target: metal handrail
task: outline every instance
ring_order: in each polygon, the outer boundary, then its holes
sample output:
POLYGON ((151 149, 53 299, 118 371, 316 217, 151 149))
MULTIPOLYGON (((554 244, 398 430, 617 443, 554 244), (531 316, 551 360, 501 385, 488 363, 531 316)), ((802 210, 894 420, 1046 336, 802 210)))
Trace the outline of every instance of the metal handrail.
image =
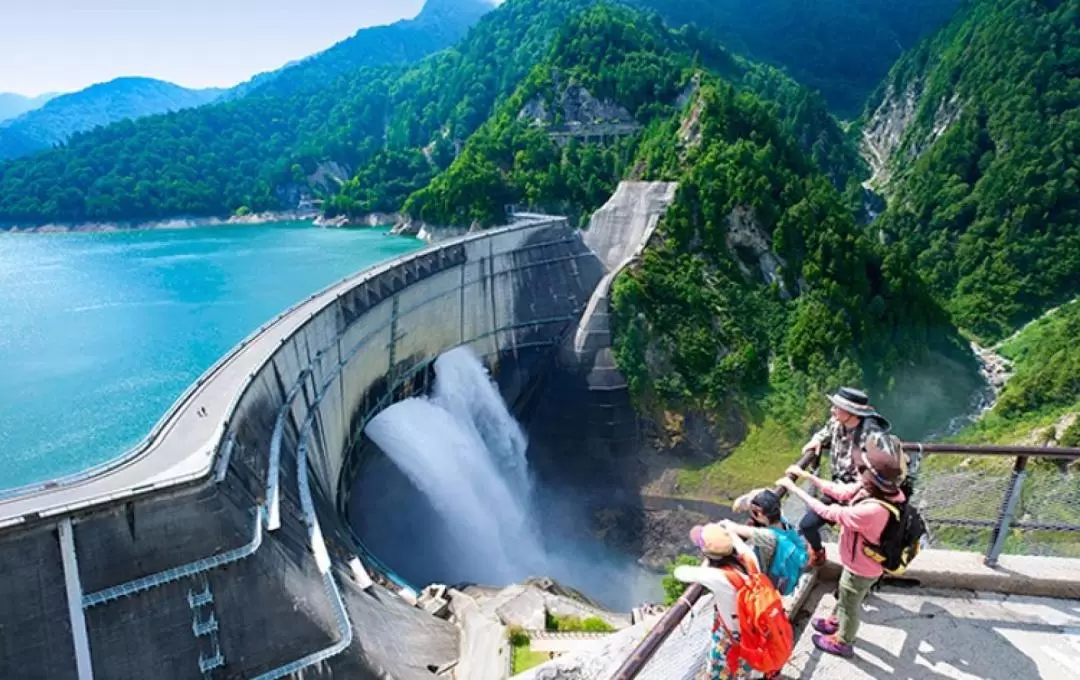
POLYGON ((254 512, 254 521, 253 536, 248 543, 238 548, 118 585, 84 595, 82 605, 86 609, 149 590, 227 565, 245 558, 255 553, 261 545, 263 538, 263 509, 260 505, 254 512))
POLYGON ((995 456, 1012 457, 1016 456, 1067 459, 1080 459, 1080 448, 1074 447, 1042 447, 1011 445, 971 445, 967 444, 906 442, 902 445, 905 451, 930 454, 995 456))
MULTIPOLYGON (((1028 459, 1034 457, 1062 459, 1080 459, 1080 448, 1066 447, 1057 448, 1005 445, 971 445, 961 444, 905 442, 903 446, 904 451, 930 454, 957 455, 1016 456, 1016 461, 1010 482, 1009 489, 996 522, 988 523, 995 531, 986 560, 988 566, 996 566, 1007 532, 1003 527, 1012 526, 1011 519, 1018 501, 1028 459)), ((676 629, 706 592, 705 586, 696 583, 689 586, 676 602, 663 616, 612 676, 610 680, 634 680, 664 642, 676 629)), ((818 456, 814 451, 803 454, 796 465, 807 470, 818 456)), ((787 493, 785 489, 778 487, 773 491, 782 497, 787 493)))
MULTIPOLYGON (((671 608, 666 611, 662 617, 631 654, 615 672, 611 680, 631 680, 638 675, 663 643, 676 629, 685 617, 706 592, 705 587, 697 582, 690 585, 671 608)), ((817 457, 817 453, 812 451, 804 454, 795 465, 806 470, 817 457)), ((782 498, 788 492, 782 487, 777 487, 773 490, 782 498)))
POLYGON ((1027 466, 1030 458, 1042 458, 1080 460, 1080 447, 1039 447, 1015 445, 975 445, 944 443, 904 443, 904 451, 945 455, 972 455, 1002 457, 1015 457, 1006 492, 999 509, 996 521, 964 519, 953 519, 937 520, 941 523, 976 528, 990 528, 992 532, 984 562, 987 567, 997 567, 1010 529, 1039 529, 1069 531, 1080 531, 1078 526, 1041 523, 1014 523, 1013 519, 1020 501, 1022 488, 1027 475, 1027 466))

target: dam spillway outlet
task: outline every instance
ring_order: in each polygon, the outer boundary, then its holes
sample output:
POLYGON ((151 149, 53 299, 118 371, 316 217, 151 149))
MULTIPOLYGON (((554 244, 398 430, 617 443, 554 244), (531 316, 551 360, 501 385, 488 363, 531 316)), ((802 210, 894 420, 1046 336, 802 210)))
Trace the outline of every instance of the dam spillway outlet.
POLYGON ((580 591, 611 609, 628 611, 633 606, 659 598, 659 577, 639 567, 631 556, 620 555, 590 535, 588 508, 567 495, 543 487, 529 468, 527 436, 507 406, 484 364, 470 349, 461 346, 438 357, 434 364, 435 378, 429 394, 401 400, 379 413, 367 426, 364 433, 379 450, 365 465, 352 494, 350 513, 355 531, 368 549, 415 590, 433 582, 502 586, 536 577, 549 577, 580 591))

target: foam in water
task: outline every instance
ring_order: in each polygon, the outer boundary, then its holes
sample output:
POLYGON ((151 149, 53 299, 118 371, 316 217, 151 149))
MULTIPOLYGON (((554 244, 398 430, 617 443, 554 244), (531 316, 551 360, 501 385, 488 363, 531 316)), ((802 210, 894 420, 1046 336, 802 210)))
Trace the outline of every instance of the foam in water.
POLYGON ((413 398, 395 404, 374 418, 365 432, 427 498, 442 517, 457 549, 458 566, 478 582, 503 584, 534 575, 550 573, 551 567, 539 530, 531 520, 532 491, 526 456, 527 441, 520 427, 509 412, 482 364, 468 349, 459 348, 442 355, 435 363, 436 379, 431 398, 413 398))

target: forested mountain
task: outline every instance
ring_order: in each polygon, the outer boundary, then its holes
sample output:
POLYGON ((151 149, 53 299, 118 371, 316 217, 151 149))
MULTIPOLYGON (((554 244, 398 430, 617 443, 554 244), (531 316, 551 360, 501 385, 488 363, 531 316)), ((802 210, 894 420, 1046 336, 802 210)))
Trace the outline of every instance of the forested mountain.
POLYGON ((119 78, 108 82, 97 84, 75 93, 62 95, 52 99, 41 107, 0 125, 0 159, 13 158, 44 149, 64 141, 74 134, 119 121, 196 107, 211 102, 222 94, 223 90, 215 89, 192 90, 167 82, 146 78, 119 78))
MULTIPOLYGON (((459 43, 410 68, 402 66, 363 67, 309 92, 299 88, 287 95, 276 92, 287 88, 282 77, 243 99, 166 116, 125 123, 74 137, 66 146, 0 167, 0 221, 19 222, 149 219, 180 214, 217 216, 244 207, 259 211, 293 205, 301 191, 336 191, 335 178, 344 179, 387 155, 378 153, 384 148, 403 152, 439 142, 434 158, 451 158, 454 140, 463 140, 489 117, 497 99, 512 91, 544 53, 558 27, 588 0, 510 0, 488 15, 459 43)), ((406 177, 411 190, 419 187, 406 177)))
POLYGON ((674 26, 691 23, 710 29, 723 44, 737 53, 784 68, 797 80, 810 88, 820 90, 834 111, 845 118, 857 116, 869 95, 904 51, 915 46, 920 39, 936 30, 946 22, 959 4, 959 0, 815 0, 811 2, 792 0, 629 0, 631 4, 661 12, 667 21, 674 26))
POLYGON ((29 111, 39 108, 51 99, 57 95, 53 93, 44 94, 37 97, 26 97, 18 94, 8 93, 0 93, 0 123, 18 116, 29 111))
POLYGON ((888 198, 888 209, 878 222, 882 236, 902 249, 960 325, 986 340, 997 340, 1050 306, 1080 294, 1080 4, 1072 0, 971 0, 945 29, 899 61, 867 109, 864 144, 876 170, 875 182, 888 198))
POLYGON ((874 392, 880 405, 912 390, 909 378, 934 363, 942 368, 934 390, 897 418, 908 431, 924 429, 941 417, 946 400, 965 396, 974 385, 969 352, 944 311, 932 299, 908 261, 866 235, 840 194, 775 115, 773 108, 754 94, 708 76, 687 112, 652 130, 637 161, 645 178, 679 181, 678 200, 662 222, 656 245, 647 250, 641 263, 615 281, 616 360, 640 398, 672 409, 694 405, 724 421, 726 412, 749 410, 777 425, 776 443, 789 444, 804 436, 807 413, 817 407, 817 395, 838 384, 864 384, 874 392), (943 399, 951 384, 958 391, 943 399))
MULTIPOLYGON (((149 219, 180 214, 223 215, 243 207, 256 210, 290 207, 302 193, 331 196, 349 176, 366 187, 352 203, 392 209, 449 163, 455 150, 491 116, 497 102, 511 95, 542 57, 561 23, 596 0, 508 0, 482 20, 463 41, 413 67, 364 65, 363 58, 380 49, 340 45, 314 58, 258 80, 243 99, 90 133, 71 140, 67 147, 0 167, 0 221, 32 223, 110 219, 149 219)), ((788 26, 789 4, 768 2, 754 7, 741 24, 763 36, 758 24, 786 26, 785 41, 808 45, 807 49, 845 49, 846 41, 821 41, 817 11, 837 17, 837 3, 813 3, 805 20, 788 26)), ((727 24, 736 11, 714 12, 699 0, 635 0, 677 23, 699 15, 706 30, 736 30, 727 24)), ((463 3, 478 8, 479 0, 434 0, 411 28, 446 27, 446 17, 463 3)), ((793 50, 783 57, 790 68, 818 63, 818 58, 793 50)), ((912 15, 878 12, 879 20, 910 27, 912 15)), ((799 116, 807 122, 825 110, 818 99, 813 114, 799 116)), ((438 46, 436 40, 416 40, 412 46, 438 46)), ((808 127, 803 136, 816 137, 821 131, 808 127)), ((925 30, 933 22, 928 18, 915 21, 925 30)), ((725 0, 721 5, 737 8, 737 0, 725 0)), ((884 29, 872 35, 893 35, 884 29)))
POLYGON ((227 99, 235 99, 255 92, 283 95, 323 88, 340 77, 354 72, 361 67, 414 63, 430 54, 451 46, 458 42, 479 19, 495 7, 494 0, 427 0, 421 12, 415 18, 402 20, 389 25, 362 28, 353 36, 317 54, 289 65, 278 71, 260 75, 230 92, 227 99))
MULTIPOLYGON (((403 210, 418 220, 438 226, 488 226, 505 221, 504 205, 519 204, 534 210, 585 217, 607 200, 618 181, 628 175, 645 127, 669 119, 693 92, 696 74, 703 68, 771 101, 787 130, 842 188, 861 171, 861 162, 820 97, 775 70, 732 55, 709 35, 695 28, 669 30, 655 14, 649 18, 636 11, 614 5, 601 5, 575 16, 560 30, 548 54, 486 124, 470 138, 463 151, 447 171, 409 198, 403 210), (604 130, 620 129, 619 139, 604 139, 604 130)), ((369 201, 373 183, 353 181, 329 204, 330 213, 355 214, 374 209, 394 209, 369 201)))

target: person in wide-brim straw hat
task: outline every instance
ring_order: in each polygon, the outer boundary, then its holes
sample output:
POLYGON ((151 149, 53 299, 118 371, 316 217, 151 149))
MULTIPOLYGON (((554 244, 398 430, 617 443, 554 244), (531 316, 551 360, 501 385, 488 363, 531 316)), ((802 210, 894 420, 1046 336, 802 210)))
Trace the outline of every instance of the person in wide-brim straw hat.
MULTIPOLYGON (((847 485, 859 479, 854 453, 865 449, 866 438, 877 432, 888 433, 892 426, 872 405, 868 396, 864 391, 851 387, 840 387, 837 391, 825 396, 832 405, 830 418, 826 425, 813 436, 803 449, 804 454, 812 452, 817 456, 810 467, 819 467, 822 452, 829 451, 831 481, 847 485)), ((830 523, 811 509, 804 515, 799 528, 811 551, 810 567, 821 566, 825 561, 825 552, 821 535, 821 528, 830 523)), ((826 503, 832 502, 825 498, 826 503)))
POLYGON ((839 556, 844 568, 840 580, 836 607, 832 616, 812 620, 811 625, 819 633, 811 637, 815 646, 825 652, 847 658, 854 656, 854 646, 860 624, 861 605, 870 589, 883 573, 882 565, 866 552, 866 546, 879 544, 891 512, 879 500, 896 505, 907 500, 901 488, 905 467, 899 439, 879 432, 868 436, 865 449, 856 452, 857 481, 849 484, 825 481, 795 466, 789 467, 787 474, 808 481, 836 503, 827 505, 803 490, 786 476, 776 483, 806 504, 809 510, 841 526, 839 556))

